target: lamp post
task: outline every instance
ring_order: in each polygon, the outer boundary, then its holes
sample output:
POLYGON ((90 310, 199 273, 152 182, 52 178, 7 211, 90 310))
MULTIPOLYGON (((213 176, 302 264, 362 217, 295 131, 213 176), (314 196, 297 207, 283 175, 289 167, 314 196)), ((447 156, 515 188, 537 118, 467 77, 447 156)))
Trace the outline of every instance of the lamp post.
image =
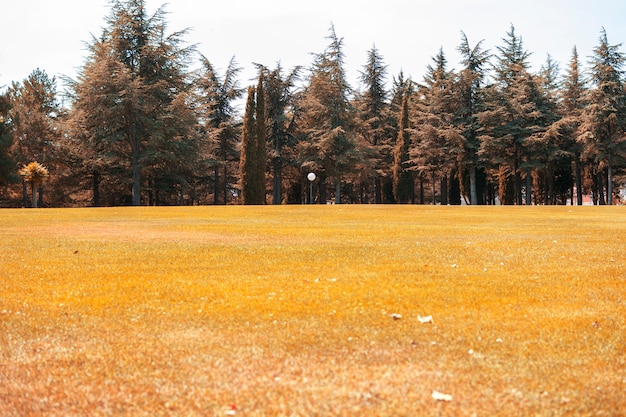
POLYGON ((310 172, 309 174, 308 172, 307 178, 309 181, 309 204, 312 204, 313 198, 313 182, 314 182, 316 178, 316 174, 312 172, 310 172))

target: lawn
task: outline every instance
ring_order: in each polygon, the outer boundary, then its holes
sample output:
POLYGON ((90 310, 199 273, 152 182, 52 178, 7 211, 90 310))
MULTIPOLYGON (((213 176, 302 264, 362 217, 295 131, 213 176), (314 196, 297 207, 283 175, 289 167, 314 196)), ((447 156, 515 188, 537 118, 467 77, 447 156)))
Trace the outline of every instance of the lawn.
POLYGON ((257 207, 223 207, 0 210, 0 416, 503 416, 626 416, 626 209, 616 207, 269 206, 257 207))

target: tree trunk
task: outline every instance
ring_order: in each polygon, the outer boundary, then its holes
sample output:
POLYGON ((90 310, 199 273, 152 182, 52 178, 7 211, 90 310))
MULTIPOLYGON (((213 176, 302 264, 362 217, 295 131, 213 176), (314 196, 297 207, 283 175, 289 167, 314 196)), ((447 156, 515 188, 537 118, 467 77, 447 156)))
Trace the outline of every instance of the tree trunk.
POLYGON ((606 199, 607 203, 609 206, 613 205, 613 166, 612 168, 610 161, 607 168, 606 189, 606 199))
POLYGON ((444 172, 440 181, 441 206, 442 205, 448 205, 448 176, 446 172, 444 172))
POLYGON ((575 165, 575 178, 577 194, 577 205, 582 206, 583 202, 582 185, 582 179, 581 168, 578 155, 576 156, 575 165))
POLYGON ((282 182, 282 162, 281 158, 273 158, 273 186, 272 205, 280 205, 282 201, 282 194, 281 190, 282 182))
POLYGON ((341 204, 341 179, 339 178, 337 178, 335 182, 335 204, 341 204))
POLYGON ((31 183, 32 193, 32 208, 37 208, 37 185, 33 182, 31 183))
POLYGON ((219 182, 219 165, 215 165, 214 170, 214 189, 213 191, 214 195, 214 199, 213 204, 218 206, 219 202, 219 195, 220 191, 219 182))
POLYGON ((603 175, 602 170, 598 170, 596 177, 597 179, 597 185, 596 187, 598 191, 598 204, 601 205, 605 205, 606 203, 604 198, 604 194, 603 175))
POLYGON ((556 197, 556 191, 554 191, 554 171, 555 170, 551 169, 548 172, 548 178, 545 179, 548 181, 548 200, 550 204, 550 205, 555 206, 557 198, 556 197))
POLYGON ((431 183, 432 187, 432 204, 435 205, 436 205, 437 201, 436 203, 436 179, 434 171, 432 173, 432 179, 431 183))
POLYGON ((459 170, 455 167, 451 172, 449 178, 449 193, 448 191, 449 196, 448 200, 450 205, 461 205, 462 201, 461 192, 461 188, 459 174, 459 170))
POLYGON ((476 184, 476 167, 475 165, 471 165, 469 169, 470 192, 470 204, 473 205, 478 205, 477 187, 476 184))
POLYGON ((132 206, 140 206, 140 193, 141 177, 140 154, 139 147, 135 146, 133 150, 132 165, 133 176, 132 185, 132 206))
POLYGON ((377 172, 375 172, 374 175, 374 188, 375 204, 382 204, 381 182, 379 176, 377 172))
POLYGON ((228 199, 228 185, 227 180, 228 176, 227 165, 228 164, 224 163, 223 178, 224 178, 223 185, 223 193, 224 205, 227 205, 228 199))
POLYGON ((531 170, 529 169, 526 174, 526 195, 525 202, 527 206, 533 205, 532 204, 532 181, 531 170))
POLYGON ((326 180, 325 173, 321 173, 319 177, 318 185, 319 195, 319 204, 326 204, 326 180))
POLYGON ((27 184, 24 180, 22 184, 22 188, 23 206, 26 208, 30 207, 29 206, 29 200, 27 186, 27 184))
POLYGON ((100 193, 99 189, 100 177, 100 173, 95 171, 92 174, 92 188, 93 194, 92 199, 92 203, 94 207, 99 207, 100 205, 100 193))
POLYGON ((516 204, 518 205, 522 205, 521 181, 521 176, 518 170, 516 169, 513 177, 514 179, 514 191, 516 198, 516 204))

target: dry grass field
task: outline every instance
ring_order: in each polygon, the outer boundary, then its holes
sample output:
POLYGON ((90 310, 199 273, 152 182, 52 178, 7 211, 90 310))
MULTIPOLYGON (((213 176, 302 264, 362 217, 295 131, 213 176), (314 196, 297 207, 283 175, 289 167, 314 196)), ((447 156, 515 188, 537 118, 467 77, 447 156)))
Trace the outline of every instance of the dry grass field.
POLYGON ((528 207, 308 206, 2 210, 0 214, 0 416, 616 416, 626 416, 626 209, 615 207, 528 207))

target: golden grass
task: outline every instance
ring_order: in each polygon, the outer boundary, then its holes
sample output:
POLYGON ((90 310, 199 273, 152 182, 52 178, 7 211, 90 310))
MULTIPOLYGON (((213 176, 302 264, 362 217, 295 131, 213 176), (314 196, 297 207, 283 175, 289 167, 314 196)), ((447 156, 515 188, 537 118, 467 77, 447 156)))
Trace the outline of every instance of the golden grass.
POLYGON ((0 213, 0 416, 200 415, 285 416, 560 416, 621 416, 626 414, 626 210, 616 207, 531 207, 306 206, 68 209, 60 210, 5 210, 0 213), (433 391, 451 395, 452 401, 435 401, 433 391), (433 323, 419 323, 418 316, 432 315, 433 323))

